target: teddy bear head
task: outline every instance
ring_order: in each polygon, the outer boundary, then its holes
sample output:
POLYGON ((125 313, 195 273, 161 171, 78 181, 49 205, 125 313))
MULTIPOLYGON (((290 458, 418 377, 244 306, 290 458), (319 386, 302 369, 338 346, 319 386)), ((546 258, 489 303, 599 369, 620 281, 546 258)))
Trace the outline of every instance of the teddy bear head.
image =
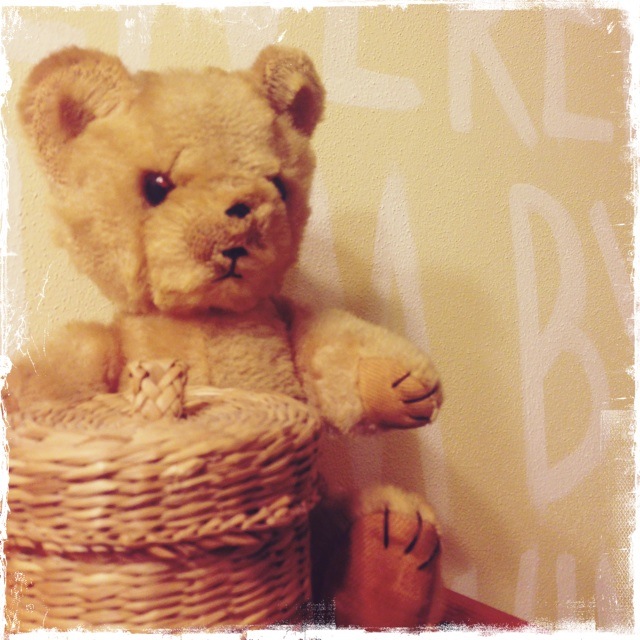
POLYGON ((88 275, 119 308, 138 314, 155 310, 172 313, 191 313, 212 308, 243 312, 279 290, 285 273, 295 260, 308 214, 308 198, 315 161, 309 140, 323 112, 324 90, 309 58, 298 50, 271 45, 262 51, 250 69, 229 73, 213 67, 196 72, 181 71, 129 73, 118 58, 97 51, 71 48, 55 53, 34 68, 23 90, 19 115, 51 184, 52 208, 58 221, 58 238, 80 270, 88 275))

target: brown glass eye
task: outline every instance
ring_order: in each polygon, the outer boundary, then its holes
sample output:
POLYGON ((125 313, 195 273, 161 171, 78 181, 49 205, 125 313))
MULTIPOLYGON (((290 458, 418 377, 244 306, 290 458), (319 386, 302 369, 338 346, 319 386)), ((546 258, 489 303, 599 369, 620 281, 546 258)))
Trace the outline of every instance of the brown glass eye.
POLYGON ((270 178, 271 181, 278 190, 280 196, 283 201, 286 201, 287 197, 287 191, 285 186, 282 180, 278 175, 274 177, 270 178))
POLYGON ((142 188, 145 199, 153 207, 157 206, 165 200, 169 192, 173 190, 175 186, 167 175, 159 172, 145 172, 142 178, 142 188))

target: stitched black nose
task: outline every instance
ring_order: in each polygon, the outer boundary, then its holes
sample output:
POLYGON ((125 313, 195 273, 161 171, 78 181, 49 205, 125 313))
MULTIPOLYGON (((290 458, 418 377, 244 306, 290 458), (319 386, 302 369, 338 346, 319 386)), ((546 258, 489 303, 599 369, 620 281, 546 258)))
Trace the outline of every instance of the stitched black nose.
POLYGON ((232 217, 236 217, 241 219, 245 217, 250 213, 251 209, 247 204, 241 202, 235 204, 226 210, 226 215, 232 217))
POLYGON ((222 255, 232 260, 236 260, 242 257, 248 256, 247 250, 243 247, 232 247, 234 248, 227 249, 222 251, 222 255))

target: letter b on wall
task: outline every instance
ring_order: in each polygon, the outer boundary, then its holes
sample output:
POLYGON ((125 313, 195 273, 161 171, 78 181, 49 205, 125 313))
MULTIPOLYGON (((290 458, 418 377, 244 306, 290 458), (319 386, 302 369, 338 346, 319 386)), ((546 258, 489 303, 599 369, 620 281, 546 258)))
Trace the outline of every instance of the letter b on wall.
MULTIPOLYGON (((566 210, 552 197, 544 191, 528 184, 516 184, 511 189, 510 202, 519 310, 521 366, 526 448, 527 481, 534 505, 540 509, 569 494, 601 461, 603 450, 600 418, 602 410, 608 408, 609 398, 608 382, 604 366, 597 349, 581 327, 586 307, 586 277, 583 250, 575 224, 566 210), (544 381, 554 363, 562 353, 569 353, 576 357, 585 371, 591 395, 591 409, 588 427, 584 438, 572 452, 553 465, 549 463, 545 424, 544 381), (546 326, 541 327, 538 304, 539 281, 536 276, 531 218, 535 214, 540 214, 552 230, 560 273, 560 281, 552 312, 546 326)), ((569 430, 573 425, 564 425, 569 430)))

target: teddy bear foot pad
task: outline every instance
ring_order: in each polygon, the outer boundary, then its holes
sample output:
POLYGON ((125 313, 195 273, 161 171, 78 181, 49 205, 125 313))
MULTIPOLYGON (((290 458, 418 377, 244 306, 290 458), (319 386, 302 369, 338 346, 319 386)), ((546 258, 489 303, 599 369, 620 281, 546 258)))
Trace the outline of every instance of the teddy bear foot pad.
POLYGON ((440 576, 440 538, 434 522, 417 510, 412 515, 386 506, 376 511, 363 515, 353 523, 350 533, 350 551, 343 582, 335 595, 336 621, 339 626, 356 626, 370 628, 413 628, 434 625, 440 622, 443 585, 440 576))

